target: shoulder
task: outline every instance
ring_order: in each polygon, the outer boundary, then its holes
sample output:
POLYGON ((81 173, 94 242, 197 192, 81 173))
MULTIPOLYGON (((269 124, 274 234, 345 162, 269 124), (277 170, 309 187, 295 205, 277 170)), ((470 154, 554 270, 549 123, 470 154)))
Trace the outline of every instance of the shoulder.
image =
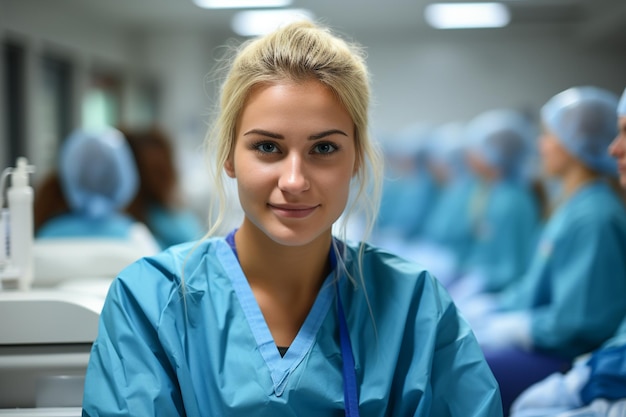
POLYGON ((359 281, 359 251, 361 250, 361 263, 364 283, 366 287, 367 296, 374 302, 378 301, 387 305, 392 299, 392 303, 400 308, 406 308, 413 303, 420 303, 424 307, 431 307, 441 313, 451 302, 447 293, 433 275, 422 265, 404 258, 384 249, 365 243, 361 249, 358 244, 347 244, 346 265, 355 279, 359 281))
POLYGON ((186 291, 195 291, 205 283, 210 270, 216 268, 217 253, 218 247, 226 245, 222 238, 211 238, 203 240, 193 241, 173 246, 152 256, 143 257, 122 270, 116 280, 120 284, 132 291, 146 293, 152 290, 170 292, 178 289, 184 284, 186 291))
POLYGON ((346 262, 355 269, 360 258, 364 269, 376 268, 376 271, 387 273, 396 278, 413 280, 420 276, 429 274, 422 265, 398 255, 386 249, 367 243, 362 243, 348 242, 346 245, 346 262))
POLYGON ((588 247, 593 244, 606 244, 610 241, 617 241, 626 243, 626 211, 619 200, 611 190, 599 188, 599 189, 586 190, 572 197, 552 215, 545 229, 546 236, 551 239, 560 241, 561 250, 568 251, 572 245, 581 245, 588 247))
POLYGON ((515 183, 503 182, 494 188, 494 194, 498 197, 496 197, 500 204, 505 206, 518 207, 522 205, 526 207, 534 205, 534 196, 529 186, 521 183, 515 183))
POLYGON ((623 230, 626 226, 626 210, 618 197, 609 187, 604 184, 597 184, 588 187, 572 197, 570 201, 563 207, 563 212, 568 221, 577 225, 582 228, 595 229, 607 225, 616 226, 623 230))

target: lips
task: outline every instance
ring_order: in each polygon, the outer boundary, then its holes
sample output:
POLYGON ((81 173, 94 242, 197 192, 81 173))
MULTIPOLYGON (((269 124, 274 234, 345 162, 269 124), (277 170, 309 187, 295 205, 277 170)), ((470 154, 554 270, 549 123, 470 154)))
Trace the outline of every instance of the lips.
POLYGON ((320 205, 300 205, 278 204, 268 204, 274 213, 281 217, 290 218, 303 218, 307 217, 317 209, 320 205))

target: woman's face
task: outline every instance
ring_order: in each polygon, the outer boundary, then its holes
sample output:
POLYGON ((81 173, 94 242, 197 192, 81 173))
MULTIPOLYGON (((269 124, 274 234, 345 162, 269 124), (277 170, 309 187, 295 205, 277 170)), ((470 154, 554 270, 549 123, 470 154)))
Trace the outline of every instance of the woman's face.
POLYGON ((477 176, 486 181, 492 181, 497 180, 500 176, 499 172, 496 168, 492 167, 480 153, 476 151, 468 151, 465 157, 465 160, 469 167, 477 176))
POLYGON ((539 147, 541 158, 543 171, 547 176, 560 178, 568 171, 573 164, 579 164, 563 146, 557 136, 552 133, 549 129, 545 128, 544 129, 539 141, 539 147))
POLYGON ((614 140, 611 145, 609 149, 610 154, 617 160, 619 172, 619 177, 621 185, 626 188, 626 116, 623 116, 618 119, 618 136, 614 140))
POLYGON ((235 147, 225 165, 226 174, 237 180, 239 197, 245 215, 244 226, 256 227, 277 243, 292 246, 304 245, 325 234, 330 234, 332 225, 341 215, 347 203, 351 179, 356 172, 355 128, 351 117, 329 89, 317 81, 309 81, 297 84, 289 82, 259 86, 253 89, 245 105, 236 130, 235 147))

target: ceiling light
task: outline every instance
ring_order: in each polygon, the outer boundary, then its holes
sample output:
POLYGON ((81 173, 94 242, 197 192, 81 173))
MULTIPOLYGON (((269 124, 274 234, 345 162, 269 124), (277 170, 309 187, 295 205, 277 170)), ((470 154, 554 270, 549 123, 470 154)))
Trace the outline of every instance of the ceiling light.
POLYGON ((241 8, 257 8, 280 7, 284 7, 289 6, 292 2, 292 0, 193 0, 196 5, 200 7, 212 9, 241 8))
POLYGON ((231 22, 232 29, 238 34, 242 36, 255 36, 267 34, 281 26, 295 21, 306 20, 313 20, 314 16, 311 12, 305 9, 282 9, 280 10, 259 10, 243 11, 236 14, 231 22))
POLYGON ((424 13, 425 19, 432 27, 440 29, 475 28, 504 27, 510 22, 510 14, 509 10, 504 4, 498 3, 435 3, 426 6, 424 13))

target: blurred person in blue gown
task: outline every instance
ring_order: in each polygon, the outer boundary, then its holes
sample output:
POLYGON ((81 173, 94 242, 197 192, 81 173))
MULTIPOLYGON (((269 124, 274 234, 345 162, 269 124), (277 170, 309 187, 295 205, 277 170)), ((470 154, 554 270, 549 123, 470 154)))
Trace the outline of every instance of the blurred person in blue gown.
POLYGON ((371 242, 397 252, 403 252, 410 245, 418 240, 422 234, 429 214, 437 194, 437 186, 436 181, 428 167, 433 128, 425 123, 415 123, 387 139, 383 145, 386 170, 380 209, 371 242))
POLYGON ((162 250, 173 245, 198 239, 204 235, 206 231, 202 223, 194 212, 186 205, 178 185, 179 177, 171 141, 162 129, 155 127, 140 129, 122 129, 136 160, 139 177, 139 187, 135 197, 125 211, 141 222, 145 223, 157 240, 162 250))
POLYGON ((98 130, 76 130, 65 140, 60 150, 58 166, 43 182, 36 192, 34 208, 36 239, 66 238, 95 238, 124 240, 144 249, 146 254, 155 254, 159 248, 154 238, 144 224, 123 213, 125 208, 135 196, 138 188, 138 178, 136 165, 131 152, 123 136, 118 130, 111 127, 98 130))
POLYGON ((381 172, 378 153, 370 141, 368 129, 369 79, 361 49, 333 35, 331 31, 310 22, 296 22, 244 43, 230 65, 221 90, 220 110, 207 147, 216 158, 217 184, 226 175, 235 180, 245 216, 240 226, 224 237, 212 237, 168 248, 159 255, 141 260, 121 272, 109 291, 88 365, 82 415, 193 416, 483 416, 501 416, 502 412, 498 388, 472 333, 444 289, 425 269, 366 243, 349 243, 332 233, 334 223, 361 198, 371 198, 370 225, 375 218, 381 172))
POLYGON ((541 109, 543 132, 540 142, 543 170, 547 174, 560 179, 563 191, 560 204, 550 217, 542 233, 537 249, 526 273, 517 284, 491 299, 480 300, 483 306, 482 317, 469 317, 502 389, 505 409, 522 390, 553 372, 565 370, 575 357, 597 348, 614 334, 626 313, 626 304, 614 301, 617 294, 626 293, 626 213, 620 189, 612 186, 618 173, 615 161, 608 154, 609 145, 616 135, 618 96, 598 87, 572 87, 552 97, 541 109))
POLYGON ((436 128, 433 133, 430 167, 439 189, 437 196, 426 222, 419 244, 414 249, 416 260, 427 266, 444 285, 448 286, 457 278, 459 265, 463 264, 471 246, 473 235, 470 207, 471 198, 477 184, 477 180, 467 164, 467 142, 464 123, 450 122, 436 128))
MULTIPOLYGON (((512 405, 512 417, 617 417, 626 415, 626 315, 615 335, 596 350, 589 354, 581 355, 576 361, 571 370, 566 373, 555 373, 525 390, 512 405)), ((620 184, 622 188, 626 188, 626 90, 624 90, 618 106, 618 134, 609 148, 610 154, 617 160, 620 184)))
POLYGON ((460 270, 461 276, 450 290, 454 300, 461 304, 464 299, 478 293, 501 292, 523 274, 534 250, 538 233, 541 227, 541 202, 533 191, 528 174, 528 164, 532 155, 536 130, 527 117, 516 111, 505 109, 485 111, 469 122, 466 133, 470 142, 468 153, 468 163, 478 178, 470 203, 470 215, 473 228, 473 238, 469 252, 460 270))

